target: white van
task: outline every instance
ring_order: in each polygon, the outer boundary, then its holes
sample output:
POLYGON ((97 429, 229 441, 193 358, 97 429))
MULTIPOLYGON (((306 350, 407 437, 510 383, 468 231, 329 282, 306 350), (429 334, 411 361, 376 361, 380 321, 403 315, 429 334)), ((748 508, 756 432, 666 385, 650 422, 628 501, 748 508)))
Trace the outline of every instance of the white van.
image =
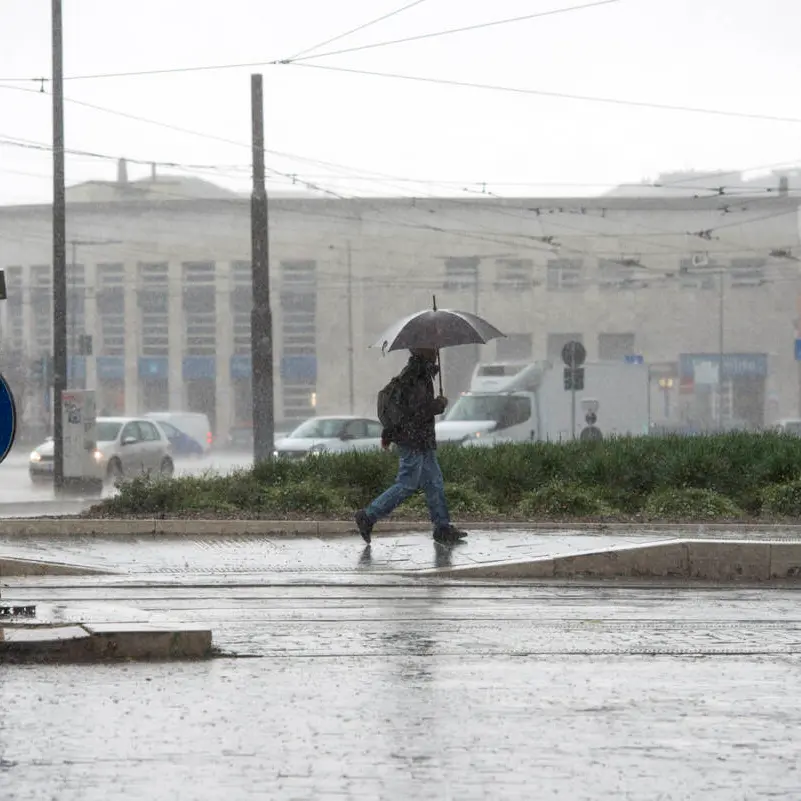
POLYGON ((193 455, 193 450, 196 455, 207 456, 212 447, 213 437, 209 420, 206 414, 191 412, 168 412, 148 412, 145 417, 156 421, 161 424, 171 442, 175 455, 193 455), (175 430, 184 435, 180 440, 175 437, 175 430), (194 449, 194 442, 201 448, 198 452, 194 449), (184 437, 189 439, 193 442, 187 443, 183 442, 184 437))

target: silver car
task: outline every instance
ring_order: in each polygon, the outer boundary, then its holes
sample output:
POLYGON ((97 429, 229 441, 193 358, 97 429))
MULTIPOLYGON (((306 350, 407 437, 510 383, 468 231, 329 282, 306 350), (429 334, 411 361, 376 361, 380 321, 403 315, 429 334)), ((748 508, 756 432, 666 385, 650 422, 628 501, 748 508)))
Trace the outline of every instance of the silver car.
MULTIPOLYGON (((169 441, 160 426, 153 421, 139 418, 119 417, 99 417, 96 422, 96 445, 93 455, 98 477, 112 483, 139 474, 159 475, 170 478, 173 474, 174 468, 169 441)), ((50 483, 53 479, 54 455, 54 441, 49 437, 44 443, 33 450, 29 460, 29 476, 34 483, 50 483)))
POLYGON ((379 421, 351 416, 339 417, 315 417, 305 421, 285 437, 276 438, 274 456, 278 458, 298 459, 321 453, 337 453, 354 450, 369 450, 380 449, 381 443, 382 426, 379 421))

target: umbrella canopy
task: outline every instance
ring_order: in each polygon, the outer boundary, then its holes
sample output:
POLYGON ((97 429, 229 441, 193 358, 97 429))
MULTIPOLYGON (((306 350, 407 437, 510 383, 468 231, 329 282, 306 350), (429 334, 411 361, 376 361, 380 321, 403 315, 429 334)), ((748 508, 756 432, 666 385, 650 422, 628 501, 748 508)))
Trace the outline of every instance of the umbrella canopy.
POLYGON ((372 347, 379 347, 385 352, 389 351, 419 348, 437 349, 468 344, 483 344, 490 340, 506 336, 484 319, 468 312, 445 309, 430 309, 417 312, 395 323, 386 330, 372 347))

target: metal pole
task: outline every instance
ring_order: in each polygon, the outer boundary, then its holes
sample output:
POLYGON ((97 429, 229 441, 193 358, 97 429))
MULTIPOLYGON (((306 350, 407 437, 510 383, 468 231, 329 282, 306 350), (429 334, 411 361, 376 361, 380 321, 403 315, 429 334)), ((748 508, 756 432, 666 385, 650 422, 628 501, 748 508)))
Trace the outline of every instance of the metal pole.
MULTIPOLYGON (((77 351, 77 344, 76 337, 77 331, 76 306, 76 275, 77 253, 77 242, 71 239, 71 273, 69 277, 69 285, 70 293, 67 299, 67 325, 70 343, 67 360, 68 364, 67 374, 68 382, 70 378, 69 371, 70 361, 74 364, 77 351)), ((72 386, 75 387, 73 374, 72 379, 72 386)))
POLYGON ((66 228, 64 152, 62 16, 62 0, 51 0, 52 68, 53 195, 53 344, 54 348, 53 373, 54 490, 58 493, 64 488, 64 467, 62 411, 62 393, 66 388, 67 364, 66 299, 66 228))
POLYGON ((348 358, 349 380, 349 409, 352 416, 355 412, 354 365, 354 345, 353 322, 352 271, 352 250, 351 241, 347 240, 347 308, 348 330, 348 358))
POLYGON ((724 273, 722 269, 719 272, 719 310, 718 353, 719 358, 718 381, 718 395, 717 426, 718 430, 722 432, 723 414, 723 377, 724 355, 724 273))
POLYGON ((572 440, 576 440, 576 391, 575 387, 576 377, 576 371, 575 356, 573 352, 571 352, 570 368, 571 372, 571 436, 572 440))
POLYGON ((254 445, 254 463, 272 459, 274 444, 273 351, 270 300, 268 205, 265 181, 263 85, 262 74, 251 74, 251 83, 253 183, 251 205, 252 287, 251 340, 252 362, 252 406, 254 445))

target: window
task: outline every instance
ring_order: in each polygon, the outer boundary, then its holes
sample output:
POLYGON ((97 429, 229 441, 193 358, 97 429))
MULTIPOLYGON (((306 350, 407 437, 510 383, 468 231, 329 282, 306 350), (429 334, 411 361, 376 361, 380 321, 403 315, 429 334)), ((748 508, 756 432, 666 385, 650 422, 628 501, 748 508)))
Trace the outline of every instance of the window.
POLYGON ((535 284, 533 277, 534 271, 534 264, 532 259, 514 259, 504 258, 498 260, 498 278, 494 288, 504 291, 519 292, 531 289, 535 284))
POLYGON ((380 423, 368 422, 367 425, 367 437, 370 438, 380 439, 383 432, 383 428, 380 423))
POLYGON ((504 338, 498 339, 496 343, 496 353, 498 361, 526 361, 532 358, 533 347, 531 334, 509 334, 504 338))
POLYGON ((183 264, 183 305, 185 328, 185 352, 189 355, 214 355, 216 351, 216 305, 215 262, 189 262, 183 264))
POLYGON ((38 354, 52 352, 52 271, 50 265, 34 265, 31 269, 31 289, 30 294, 32 315, 35 323, 35 349, 38 354))
POLYGON ((730 270, 731 278, 731 284, 732 288, 751 288, 765 284, 765 274, 766 260, 755 257, 752 258, 732 258, 730 270))
POLYGON ((599 284, 601 290, 610 291, 623 288, 632 289, 647 286, 647 281, 637 277, 638 270, 642 273, 643 268, 638 258, 622 256, 618 259, 599 259, 599 284))
POLYGON ((125 332, 125 303, 124 264, 98 264, 97 269, 97 293, 96 298, 101 340, 99 352, 105 355, 116 356, 124 356, 125 332))
POLYGON ((553 334, 548 334, 547 341, 547 360, 555 364, 562 362, 561 352, 565 344, 571 341, 577 341, 583 343, 583 335, 578 333, 555 333, 553 334))
POLYGON ((599 350, 598 352, 600 360, 609 360, 618 361, 622 360, 627 356, 635 354, 635 335, 632 333, 600 333, 598 340, 599 350))
POLYGON ((96 428, 96 437, 98 442, 113 442, 116 440, 121 428, 121 424, 116 422, 98 421, 96 428))
POLYGON ((6 316, 7 330, 3 333, 9 350, 23 352, 25 343, 23 300, 22 268, 18 266, 5 268, 6 285, 8 299, 6 303, 6 316))
POLYGON ((547 261, 547 289, 553 291, 578 288, 581 283, 583 263, 582 259, 574 259, 560 258, 547 261))
POLYGON ((132 438, 136 442, 140 442, 140 433, 138 423, 134 422, 126 424, 122 431, 121 440, 124 443, 126 439, 132 438))
MULTIPOLYGON (((281 286, 280 301, 282 310, 281 321, 282 358, 297 356, 317 356, 317 283, 316 262, 309 260, 289 260, 281 262, 281 286)), ((295 420, 311 416, 315 413, 312 400, 315 393, 316 382, 301 384, 297 380, 285 379, 282 383, 282 396, 284 419, 295 420)))
POLYGON ((142 339, 141 351, 143 356, 167 356, 169 351, 169 283, 167 263, 141 263, 139 267, 139 283, 138 302, 141 317, 142 339))
POLYGON ((365 420, 355 420, 347 423, 344 430, 344 434, 355 439, 363 439, 367 437, 367 424, 365 420))
POLYGON ((158 441, 162 439, 155 425, 149 422, 140 421, 138 425, 142 441, 158 441))
POLYGON ((288 438, 296 439, 300 438, 323 439, 339 438, 344 428, 345 421, 338 419, 314 419, 308 420, 293 431, 288 438))
POLYGON ((683 288, 709 290, 716 288, 719 277, 717 272, 721 266, 705 254, 697 254, 680 260, 680 286, 683 288))
POLYGON ((451 257, 445 259, 445 277, 444 288, 453 290, 468 289, 474 288, 478 280, 478 270, 480 258, 473 256, 468 257, 451 257))
POLYGON ((460 421, 465 422, 492 421, 496 423, 496 431, 526 422, 531 416, 531 404, 529 396, 521 395, 488 394, 486 395, 476 394, 474 395, 464 395, 459 398, 444 418, 448 421, 460 421))

